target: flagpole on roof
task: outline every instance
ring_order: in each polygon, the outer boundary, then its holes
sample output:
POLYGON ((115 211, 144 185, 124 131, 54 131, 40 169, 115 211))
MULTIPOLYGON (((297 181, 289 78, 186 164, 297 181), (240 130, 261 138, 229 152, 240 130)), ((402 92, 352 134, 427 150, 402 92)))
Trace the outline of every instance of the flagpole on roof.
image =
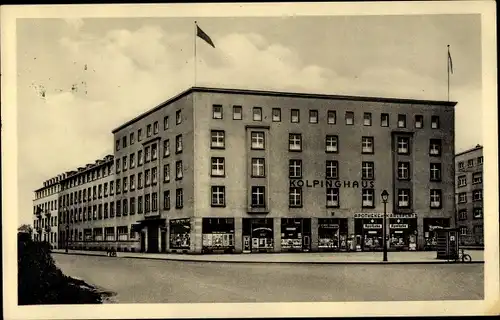
POLYGON ((196 50, 197 26, 197 21, 195 21, 194 28, 194 86, 196 86, 197 66, 197 55, 196 50))

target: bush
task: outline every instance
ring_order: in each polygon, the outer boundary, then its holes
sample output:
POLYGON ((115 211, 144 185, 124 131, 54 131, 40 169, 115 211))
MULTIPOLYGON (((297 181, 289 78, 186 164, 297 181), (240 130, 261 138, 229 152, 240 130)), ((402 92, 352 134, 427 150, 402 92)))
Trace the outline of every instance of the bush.
POLYGON ((18 238, 18 305, 46 304, 68 304, 101 303, 101 295, 82 281, 65 276, 62 272, 56 265, 50 253, 50 244, 45 242, 33 242, 31 238, 19 233, 18 238))

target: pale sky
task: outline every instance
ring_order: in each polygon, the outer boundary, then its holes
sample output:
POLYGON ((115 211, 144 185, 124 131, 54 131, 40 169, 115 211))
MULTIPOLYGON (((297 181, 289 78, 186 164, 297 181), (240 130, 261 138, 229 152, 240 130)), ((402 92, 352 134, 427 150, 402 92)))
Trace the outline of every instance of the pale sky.
POLYGON ((163 18, 23 19, 17 20, 17 64, 19 180, 19 223, 32 223, 33 190, 40 187, 44 180, 86 164, 113 152, 112 129, 194 84, 193 48, 194 44, 194 20, 214 40, 215 50, 198 38, 197 85, 289 91, 443 100, 447 100, 447 47, 449 43, 455 72, 451 77, 450 100, 456 101, 456 152, 482 144, 481 61, 481 21, 479 15, 428 15, 424 16, 351 16, 272 18, 163 18))

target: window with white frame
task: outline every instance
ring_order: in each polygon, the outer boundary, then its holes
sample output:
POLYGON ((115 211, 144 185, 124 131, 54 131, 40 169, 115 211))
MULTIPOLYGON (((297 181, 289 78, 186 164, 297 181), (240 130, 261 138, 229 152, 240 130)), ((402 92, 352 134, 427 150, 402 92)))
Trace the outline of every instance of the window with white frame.
POLYGON ((158 149, 157 145, 158 147, 157 143, 153 143, 151 146, 152 158, 152 160, 156 160, 158 156, 158 150, 156 149, 158 149))
POLYGON ((474 190, 473 193, 473 201, 481 201, 482 199, 482 190, 474 190))
POLYGON ((233 120, 242 120, 242 106, 238 106, 237 105, 233 106, 233 120))
POLYGON ((302 149, 302 147, 301 134, 297 134, 295 133, 293 134, 289 134, 289 150, 292 151, 301 151, 302 149))
POLYGON ((385 113, 382 113, 381 116, 381 127, 388 127, 389 125, 389 114, 385 113))
POLYGON ((483 209, 479 207, 477 207, 473 209, 473 215, 474 219, 479 219, 483 218, 483 209))
POLYGON ((138 187, 139 189, 143 188, 143 174, 144 173, 140 172, 138 174, 138 187))
POLYGON ((251 203, 252 207, 265 207, 265 187, 263 186, 252 186, 251 191, 251 203))
POLYGON ((262 121, 262 108, 260 107, 254 107, 253 110, 253 121, 262 121))
POLYGON ((462 192, 458 194, 458 202, 461 203, 466 203, 467 201, 467 194, 466 192, 462 192))
POLYGON ((144 197, 145 207, 145 212, 147 213, 151 211, 151 196, 150 194, 146 194, 144 197))
POLYGON ((150 147, 148 146, 146 147, 145 148, 145 161, 147 162, 151 161, 151 156, 150 147))
POLYGON ((170 154, 170 146, 169 139, 167 139, 163 141, 163 152, 164 150, 163 155, 164 157, 168 157, 170 154))
POLYGON ((399 114, 398 117, 398 128, 405 128, 406 126, 406 115, 402 114, 399 114))
POLYGON ((183 189, 179 188, 180 189, 176 189, 176 208, 182 208, 183 206, 183 189))
POLYGON ((135 190, 136 185, 135 184, 135 177, 136 176, 132 175, 130 177, 130 189, 131 191, 135 190))
POLYGON ((281 109, 279 108, 273 108, 272 111, 272 121, 275 122, 280 122, 281 120, 281 109))
POLYGON ((182 135, 177 135, 176 138, 176 153, 181 153, 183 149, 183 146, 182 135))
POLYGON ((178 125, 182 123, 182 115, 181 110, 177 110, 176 113, 176 125, 178 125))
POLYGON ((431 119, 431 128, 434 129, 438 129, 440 125, 439 122, 439 116, 432 116, 431 119))
POLYGON ((463 187, 467 185, 467 180, 466 175, 463 175, 458 177, 458 185, 459 187, 463 187))
POLYGON ((398 207, 401 208, 408 208, 410 205, 410 190, 408 189, 398 189, 398 207))
POLYGON ((430 180, 433 181, 441 181, 441 163, 431 163, 430 166, 430 180))
POLYGON ((326 175, 325 173, 326 179, 338 179, 339 174, 338 161, 334 160, 327 160, 326 163, 326 175))
POLYGON ((433 208, 441 208, 442 200, 442 194, 441 190, 435 189, 431 189, 430 192, 430 207, 433 208))
POLYGON ((214 149, 221 149, 225 148, 225 132, 220 130, 212 130, 211 133, 211 148, 214 149))
POLYGON ((318 123, 318 111, 316 110, 309 110, 309 123, 318 123))
POLYGON ((354 112, 348 111, 346 111, 345 116, 345 124, 348 125, 354 125, 354 112))
POLYGON ((302 188, 298 187, 290 187, 289 192, 289 207, 301 207, 302 205, 302 188))
POLYGON ((138 152, 138 166, 141 166, 142 165, 144 161, 143 152, 144 151, 140 150, 138 152))
POLYGON ((123 191, 124 193, 128 191, 128 179, 129 178, 125 177, 123 179, 123 191))
POLYGON ((164 197, 163 196, 163 201, 164 207, 163 205, 164 210, 170 210, 170 190, 165 190, 163 193, 164 197))
POLYGON ((153 185, 157 183, 158 179, 158 172, 157 167, 153 167, 151 170, 152 179, 152 183, 153 185))
POLYGON ((325 151, 328 152, 338 152, 338 136, 336 135, 327 135, 326 138, 326 147, 325 151))
POLYGON ((327 188, 326 191, 326 203, 327 207, 339 207, 339 188, 327 188))
POLYGON ((219 177, 223 177, 225 174, 224 158, 222 157, 212 157, 211 160, 211 176, 219 177))
POLYGON ((336 118, 337 120, 336 111, 334 110, 328 110, 327 113, 327 123, 330 124, 336 124, 336 118))
POLYGON ((151 183, 151 173, 150 169, 146 169, 145 172, 145 185, 146 187, 150 185, 151 183))
POLYGON ((459 216, 459 220, 467 220, 467 215, 468 217, 467 210, 465 209, 461 209, 463 210, 459 210, 458 214, 459 216))
POLYGON ((121 161, 120 159, 116 159, 115 162, 116 173, 119 173, 120 171, 120 167, 121 161))
POLYGON ((225 204, 225 187, 223 186, 212 186, 211 189, 211 206, 213 207, 217 207, 224 206, 225 204))
POLYGON ((463 235, 464 236, 468 234, 468 231, 466 226, 461 226, 460 229, 460 235, 463 235))
POLYGON ((464 163, 463 161, 462 161, 458 163, 459 170, 463 170, 465 168, 464 163))
POLYGON ((482 165, 483 163, 483 156, 481 156, 477 158, 477 163, 478 165, 482 165))
POLYGON ((163 182, 166 183, 170 181, 170 166, 169 164, 165 164, 164 167, 163 175, 164 177, 163 182))
POLYGON ((474 166, 474 159, 470 159, 467 161, 467 165, 470 169, 471 168, 474 166))
POLYGON ((151 137, 152 133, 152 125, 150 124, 148 124, 146 130, 147 128, 146 132, 147 130, 147 137, 151 137))
POLYGON ((252 177, 265 177, 265 159, 263 158, 252 158, 252 177))
POLYGON ((362 137, 362 153, 373 153, 374 151, 374 138, 372 137, 362 137))
POLYGON ((177 180, 182 179, 183 175, 183 170, 182 161, 176 161, 176 178, 177 180))
POLYGON ((255 132, 251 132, 251 148, 254 149, 264 149, 265 147, 265 145, 264 132, 259 132, 253 131, 255 132))
POLYGON ((169 118, 170 117, 166 116, 164 118, 164 130, 168 130, 169 128, 169 118))
POLYGON ((472 177, 473 181, 473 184, 477 184, 482 183, 482 172, 475 172, 477 173, 473 173, 472 177))
POLYGON ((300 119, 300 113, 298 109, 292 109, 291 112, 291 123, 299 123, 300 119))
POLYGON ((362 192, 362 206, 365 207, 374 207, 374 189, 363 189, 362 192))
POLYGON ((398 162, 398 179, 401 180, 409 180, 410 178, 410 163, 408 162, 398 162))
POLYGON ((142 133, 142 129, 138 129, 138 140, 139 142, 142 141, 143 136, 142 133))
POLYGON ((213 115, 213 119, 222 119, 223 117, 223 109, 222 105, 213 105, 212 108, 213 115))
POLYGON ((373 180, 374 178, 374 162, 364 162, 366 161, 362 162, 362 179, 367 180, 373 180))
POLYGON ((397 150, 399 154, 408 154, 409 152, 409 138, 407 137, 398 137, 397 140, 397 150))
POLYGON ((289 161, 289 178, 301 178, 302 176, 302 160, 294 159, 293 159, 289 161))
POLYGON ((423 116, 421 115, 415 115, 415 128, 419 128, 417 129, 423 128, 423 116))
POLYGON ((155 121, 153 125, 153 132, 154 134, 158 134, 159 130, 159 125, 157 121, 155 121))
POLYGON ((131 153, 129 157, 130 157, 130 169, 133 169, 135 166, 135 153, 131 153))
POLYGON ((365 112, 363 116, 363 125, 366 126, 371 126, 372 124, 372 115, 371 113, 365 112))

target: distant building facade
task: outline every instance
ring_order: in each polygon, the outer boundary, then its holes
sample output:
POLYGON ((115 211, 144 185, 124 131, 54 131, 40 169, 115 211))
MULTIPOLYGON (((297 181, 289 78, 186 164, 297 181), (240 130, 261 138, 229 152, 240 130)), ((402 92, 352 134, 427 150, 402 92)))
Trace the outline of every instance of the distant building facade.
POLYGON ((34 217, 33 226, 33 241, 42 241, 50 243, 52 248, 58 248, 58 229, 59 225, 58 216, 59 204, 58 199, 58 195, 61 190, 61 186, 60 182, 64 175, 60 175, 44 182, 42 187, 34 191, 35 195, 35 199, 33 201, 33 213, 34 217))
POLYGON ((484 246, 483 215, 483 148, 480 144, 475 147, 457 154, 455 157, 456 194, 457 226, 460 231, 461 244, 466 245, 473 245, 484 246))
MULTIPOLYGON (((390 250, 424 249, 432 245, 435 228, 452 226, 455 209, 454 190, 454 102, 325 95, 194 87, 114 129, 114 171, 106 179, 114 183, 114 194, 105 201, 109 209, 114 202, 114 217, 81 221, 78 228, 71 219, 69 229, 115 228, 114 240, 121 239, 121 250, 152 252, 273 252, 298 251, 381 250, 383 245, 382 230, 384 207, 380 195, 383 190, 389 191, 387 229, 390 250)), ((73 173, 63 181, 63 192, 67 191, 65 184, 76 177, 73 173)), ((106 242, 99 244, 94 236, 94 246, 105 247, 106 242)))

